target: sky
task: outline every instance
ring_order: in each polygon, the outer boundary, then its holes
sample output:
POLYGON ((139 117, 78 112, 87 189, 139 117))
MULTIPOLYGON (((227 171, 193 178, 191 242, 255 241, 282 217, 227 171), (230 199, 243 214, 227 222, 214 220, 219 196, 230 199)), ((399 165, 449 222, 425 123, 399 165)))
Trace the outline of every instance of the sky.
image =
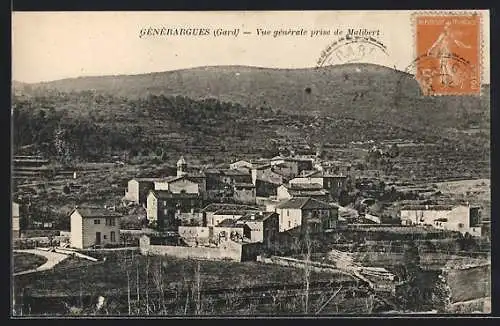
MULTIPOLYGON (((12 77, 15 81, 32 83, 84 76, 135 74, 173 70, 203 66, 228 65, 242 65, 275 68, 302 68, 315 67, 323 51, 338 38, 333 32, 338 29, 344 33, 349 29, 373 31, 381 31, 377 39, 387 48, 387 54, 375 51, 363 58, 360 62, 374 63, 405 70, 415 58, 415 35, 410 11, 378 11, 362 12, 344 11, 244 12, 14 12, 12 18, 12 77), (210 36, 155 36, 139 37, 140 29, 155 28, 210 28, 210 36), (273 36, 274 30, 306 30, 304 36, 273 36), (213 31, 220 28, 226 30, 240 29, 238 36, 214 36, 213 31), (312 30, 329 30, 331 35, 310 35, 312 30), (257 28, 271 31, 270 35, 257 35, 257 28), (244 35, 243 30, 252 33, 244 35)), ((482 11, 483 66, 482 75, 483 83, 489 83, 489 11, 482 11)))

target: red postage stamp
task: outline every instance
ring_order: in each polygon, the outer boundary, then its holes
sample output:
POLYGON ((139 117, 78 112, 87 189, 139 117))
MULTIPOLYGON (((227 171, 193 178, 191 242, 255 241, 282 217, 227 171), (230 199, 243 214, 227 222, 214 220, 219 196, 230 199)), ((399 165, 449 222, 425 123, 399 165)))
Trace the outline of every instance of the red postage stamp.
POLYGON ((475 12, 466 14, 417 14, 414 18, 416 37, 415 41, 417 54, 416 63, 416 77, 425 95, 471 95, 480 94, 481 76, 481 16, 475 12))

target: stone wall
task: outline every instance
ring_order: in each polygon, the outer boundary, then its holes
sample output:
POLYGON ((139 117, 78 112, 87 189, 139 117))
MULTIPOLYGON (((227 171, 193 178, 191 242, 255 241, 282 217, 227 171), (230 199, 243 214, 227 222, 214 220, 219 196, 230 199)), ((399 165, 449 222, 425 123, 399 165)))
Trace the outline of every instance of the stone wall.
POLYGON ((140 238, 140 248, 141 254, 162 255, 167 255, 181 258, 185 258, 213 260, 226 260, 241 261, 242 255, 242 245, 231 241, 222 242, 219 247, 212 248, 210 247, 192 247, 174 246, 150 245, 149 239, 146 235, 140 238))

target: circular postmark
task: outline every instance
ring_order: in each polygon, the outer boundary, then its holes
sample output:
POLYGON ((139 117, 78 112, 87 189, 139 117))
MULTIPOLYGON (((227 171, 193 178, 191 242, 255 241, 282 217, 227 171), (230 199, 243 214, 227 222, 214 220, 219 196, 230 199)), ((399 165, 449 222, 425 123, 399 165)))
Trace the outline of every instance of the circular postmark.
POLYGON ((357 62, 366 62, 366 59, 382 54, 384 56, 388 56, 387 49, 385 45, 379 40, 371 36, 361 36, 347 35, 336 40, 327 46, 322 52, 316 63, 316 67, 320 67, 357 62))
POLYGON ((479 74, 476 66, 466 59, 454 53, 443 55, 433 55, 426 53, 419 56, 415 59, 406 67, 405 72, 411 75, 415 78, 419 85, 423 95, 431 96, 432 95, 462 95, 471 90, 475 91, 480 89, 479 74))

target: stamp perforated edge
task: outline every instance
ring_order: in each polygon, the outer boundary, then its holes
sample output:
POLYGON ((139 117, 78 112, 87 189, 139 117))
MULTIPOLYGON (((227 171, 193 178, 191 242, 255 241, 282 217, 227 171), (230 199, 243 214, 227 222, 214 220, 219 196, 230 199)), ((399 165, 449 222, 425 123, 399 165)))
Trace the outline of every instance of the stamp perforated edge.
MULTIPOLYGON (((413 57, 415 61, 418 57, 416 27, 416 18, 423 15, 434 16, 459 16, 476 14, 479 18, 478 46, 478 55, 479 83, 480 87, 479 92, 471 93, 473 92, 463 93, 444 93, 446 94, 435 93, 426 96, 471 96, 475 97, 483 95, 483 82, 482 78, 484 75, 484 61, 483 57, 484 53, 483 21, 483 12, 480 10, 452 10, 448 11, 444 10, 417 10, 412 12, 410 20, 412 30, 413 50, 413 57)), ((411 63, 408 67, 412 67, 411 63)))

